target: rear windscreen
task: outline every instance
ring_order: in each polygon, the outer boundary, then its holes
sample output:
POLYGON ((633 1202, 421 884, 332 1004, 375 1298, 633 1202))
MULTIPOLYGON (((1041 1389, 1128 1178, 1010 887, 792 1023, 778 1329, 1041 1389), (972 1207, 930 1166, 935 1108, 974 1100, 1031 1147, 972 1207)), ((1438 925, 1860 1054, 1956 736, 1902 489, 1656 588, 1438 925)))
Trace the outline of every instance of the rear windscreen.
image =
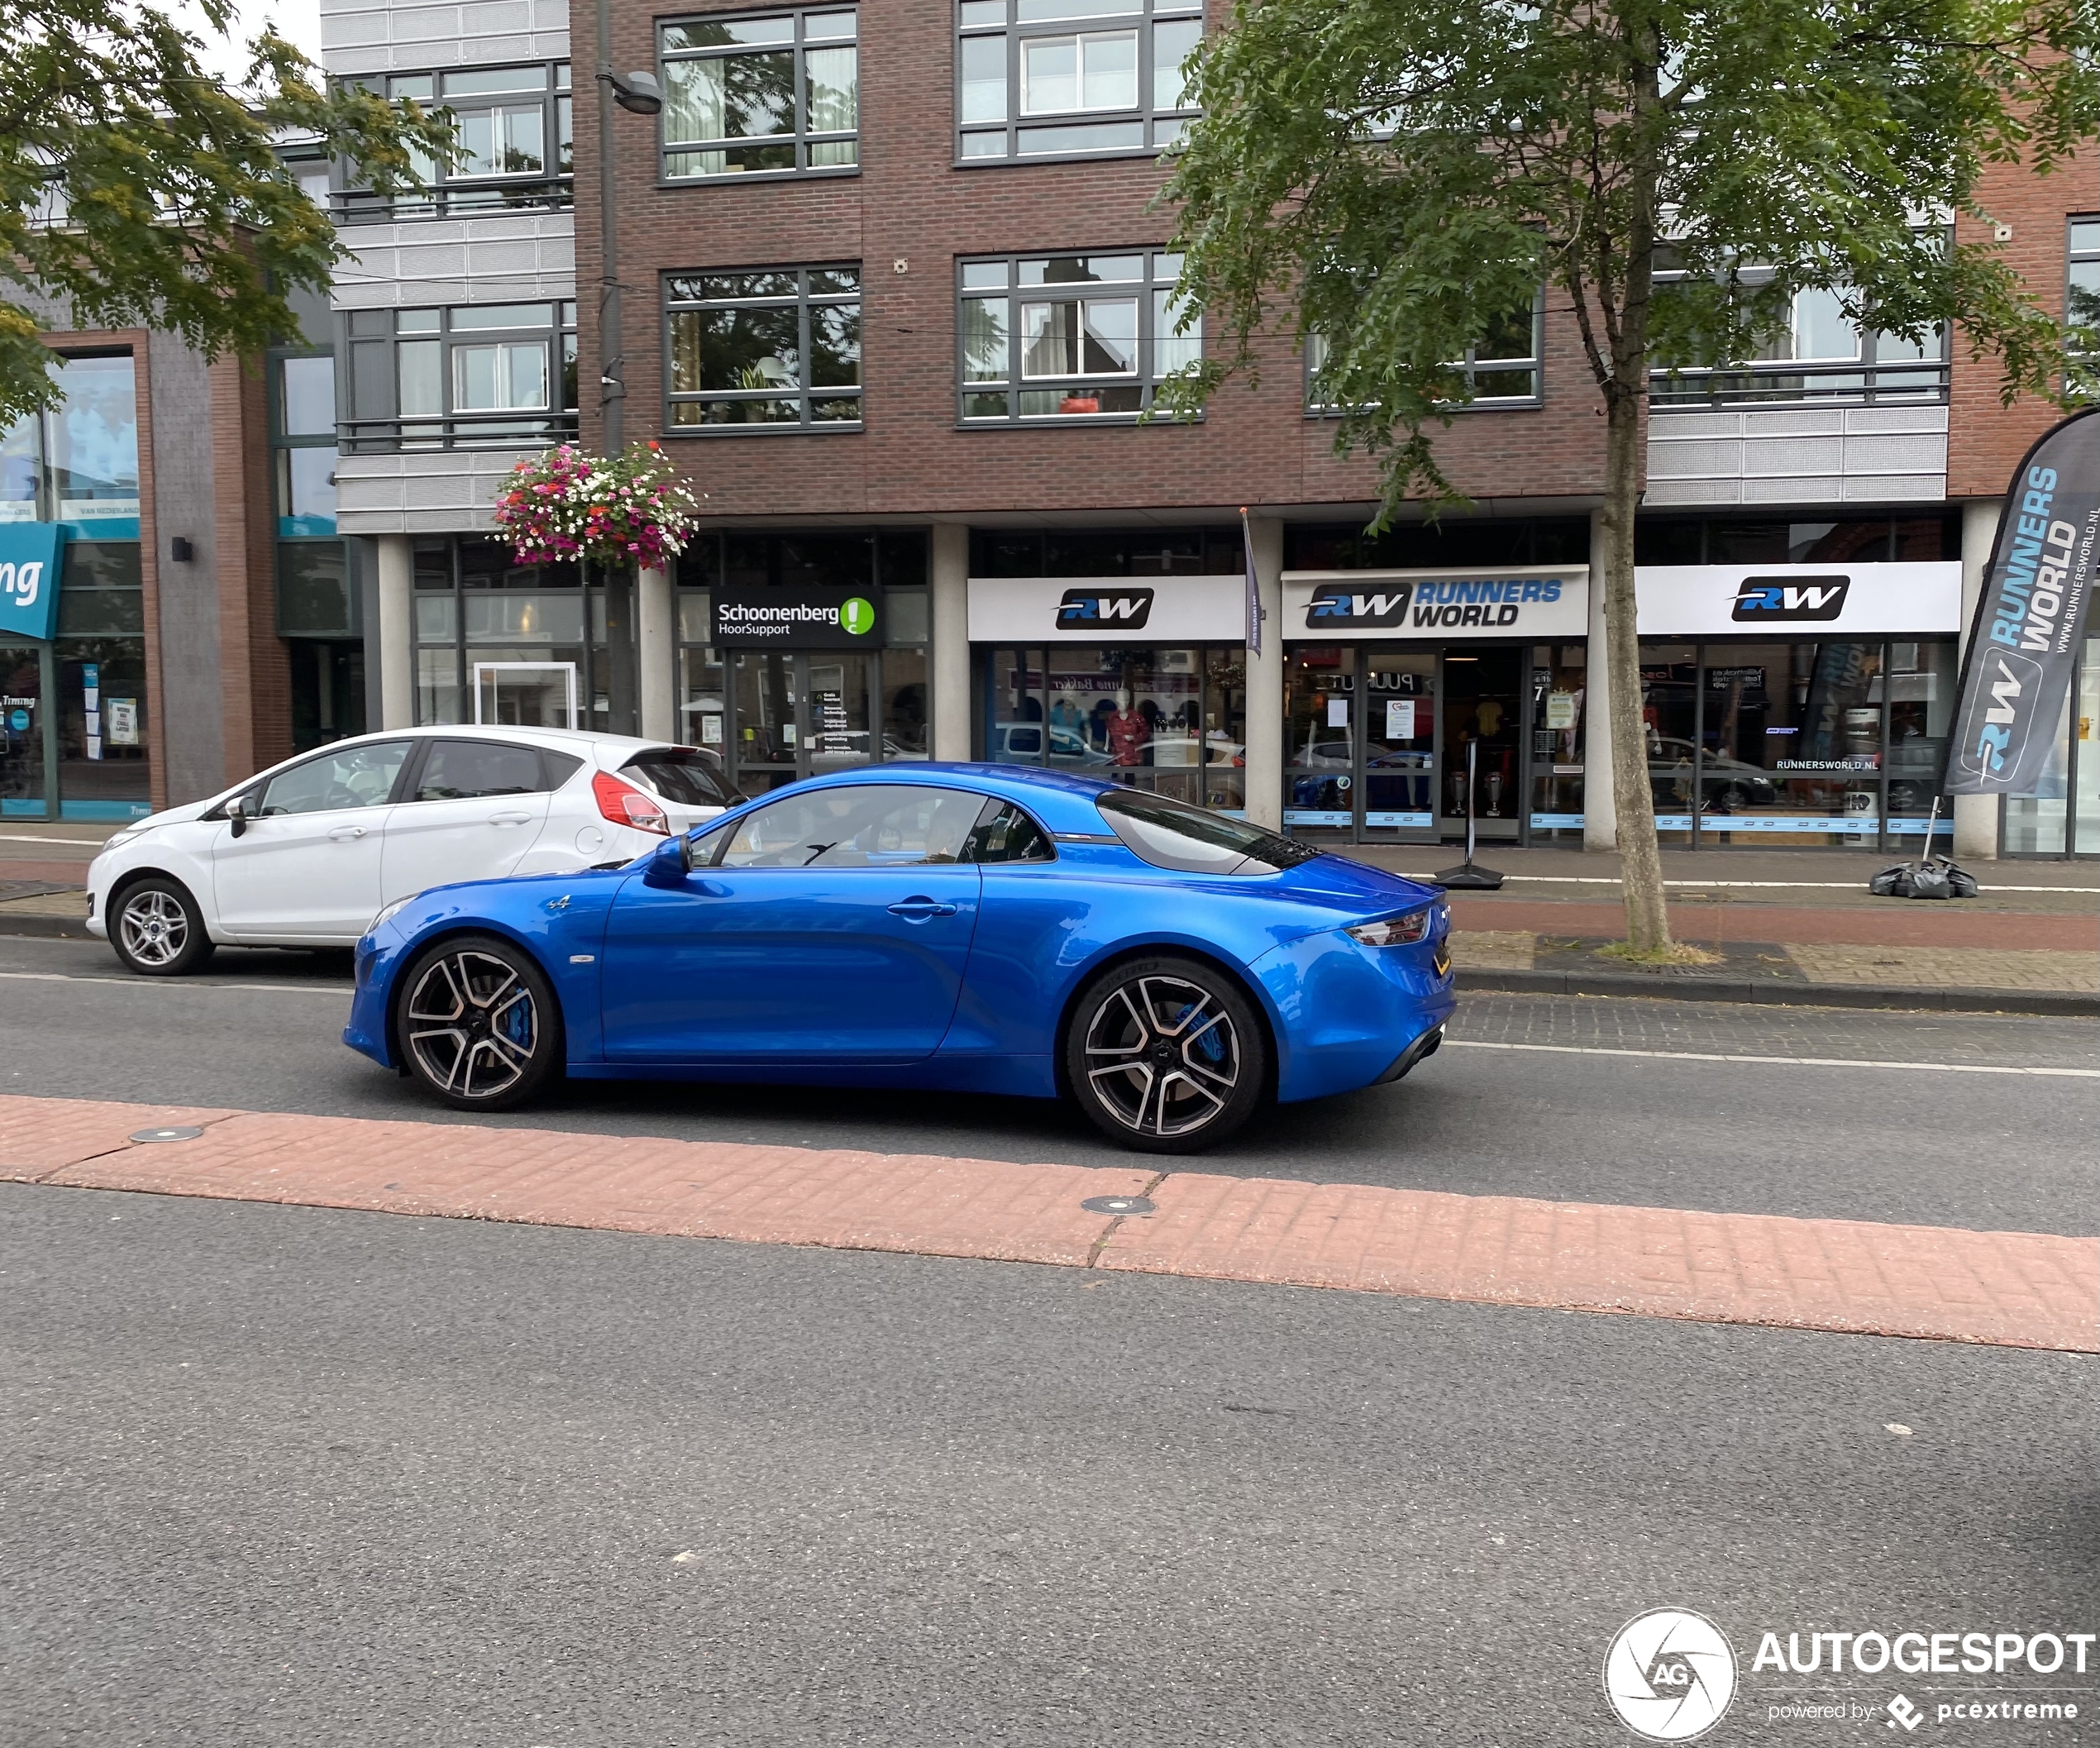
POLYGON ((666 747, 648 750, 628 761, 622 769, 637 776, 664 800, 681 806, 728 806, 742 798, 729 786, 718 759, 700 749, 666 747))

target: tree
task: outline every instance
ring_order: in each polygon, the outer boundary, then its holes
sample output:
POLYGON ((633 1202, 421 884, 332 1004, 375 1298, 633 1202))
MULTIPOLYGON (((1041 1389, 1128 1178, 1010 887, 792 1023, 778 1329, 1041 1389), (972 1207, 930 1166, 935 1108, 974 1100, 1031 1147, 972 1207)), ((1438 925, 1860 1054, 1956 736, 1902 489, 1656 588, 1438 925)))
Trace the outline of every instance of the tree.
POLYGON ((1827 290, 1859 326, 1916 341, 1953 322, 1974 354, 2001 359, 2004 394, 2057 394, 2066 367, 2062 332, 1993 247, 1954 241, 1953 216, 1974 213, 1984 166, 2018 161, 2044 174, 2069 161, 2100 117, 2100 20, 2088 0, 1243 0, 1232 26, 1191 58, 1188 73, 1204 114, 1175 156, 1164 198, 1179 204, 1183 294, 1225 343, 1162 397, 1186 416, 1234 373, 1258 371, 1257 340, 1277 328, 1320 344, 1320 395, 1344 411, 1336 447, 1373 456, 1382 470, 1382 526, 1406 498, 1463 504, 1439 468, 1431 434, 1468 395, 1453 359, 1542 287, 1575 320, 1606 418, 1601 538, 1612 765, 1631 957, 1678 958, 1668 931, 1641 714, 1632 558, 1644 401, 1654 367, 1740 363, 1788 319, 1797 292, 1827 290))
MULTIPOLYGON (((451 120, 355 88, 325 90, 303 56, 270 31, 253 43, 251 68, 241 86, 230 89, 198 64, 203 44, 155 10, 112 0, 41 0, 31 9, 10 9, 7 53, 0 61, 0 429, 60 399, 36 314, 6 294, 23 290, 68 303, 75 326, 153 326, 176 333, 207 356, 255 351, 298 329, 284 293, 327 288, 334 264, 347 256, 327 217, 302 191, 273 144, 284 134, 317 139, 327 152, 347 157, 381 193, 421 188, 416 165, 452 153, 451 120)), ((208 23, 222 34, 231 19, 231 0, 199 0, 208 23)))

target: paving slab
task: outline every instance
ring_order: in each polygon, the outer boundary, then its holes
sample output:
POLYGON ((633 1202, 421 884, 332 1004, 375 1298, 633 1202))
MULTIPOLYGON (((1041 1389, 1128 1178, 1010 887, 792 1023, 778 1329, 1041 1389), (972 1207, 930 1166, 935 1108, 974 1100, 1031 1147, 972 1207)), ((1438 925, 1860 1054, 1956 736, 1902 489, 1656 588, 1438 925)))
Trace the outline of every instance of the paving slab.
POLYGON ((539 1130, 0 1096, 0 1176, 52 1185, 1161 1273, 1444 1299, 2100 1353, 2100 1238, 1620 1206, 1162 1171, 1149 1161, 1093 1168, 539 1130), (202 1130, 192 1140, 132 1142, 136 1132, 182 1125, 202 1130))

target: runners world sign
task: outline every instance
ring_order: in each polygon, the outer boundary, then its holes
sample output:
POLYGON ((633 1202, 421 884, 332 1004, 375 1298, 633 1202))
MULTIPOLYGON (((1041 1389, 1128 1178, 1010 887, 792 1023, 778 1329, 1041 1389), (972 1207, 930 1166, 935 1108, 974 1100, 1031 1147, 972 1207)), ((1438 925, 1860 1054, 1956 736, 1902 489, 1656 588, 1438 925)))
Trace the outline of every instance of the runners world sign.
POLYGON ((1588 571, 1587 566, 1482 571, 1285 572, 1283 577, 1283 634, 1287 639, 1334 642, 1406 638, 1444 641, 1495 638, 1581 638, 1587 628, 1588 571))

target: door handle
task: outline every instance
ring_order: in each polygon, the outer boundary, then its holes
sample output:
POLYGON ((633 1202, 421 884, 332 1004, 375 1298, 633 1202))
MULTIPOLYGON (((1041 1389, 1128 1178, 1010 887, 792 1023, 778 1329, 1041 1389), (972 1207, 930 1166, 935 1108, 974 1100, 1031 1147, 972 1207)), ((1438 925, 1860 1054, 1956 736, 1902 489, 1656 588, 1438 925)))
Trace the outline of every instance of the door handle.
POLYGON ((952 916, 957 913, 957 905, 938 901, 926 896, 914 896, 887 907, 890 913, 911 921, 923 921, 935 917, 952 916))
POLYGON ((352 841, 366 835, 366 829, 360 826, 338 826, 329 832, 328 835, 332 841, 340 842, 352 841))
POLYGON ((489 824, 506 827, 529 823, 533 816, 527 813, 507 812, 489 815, 489 824))

